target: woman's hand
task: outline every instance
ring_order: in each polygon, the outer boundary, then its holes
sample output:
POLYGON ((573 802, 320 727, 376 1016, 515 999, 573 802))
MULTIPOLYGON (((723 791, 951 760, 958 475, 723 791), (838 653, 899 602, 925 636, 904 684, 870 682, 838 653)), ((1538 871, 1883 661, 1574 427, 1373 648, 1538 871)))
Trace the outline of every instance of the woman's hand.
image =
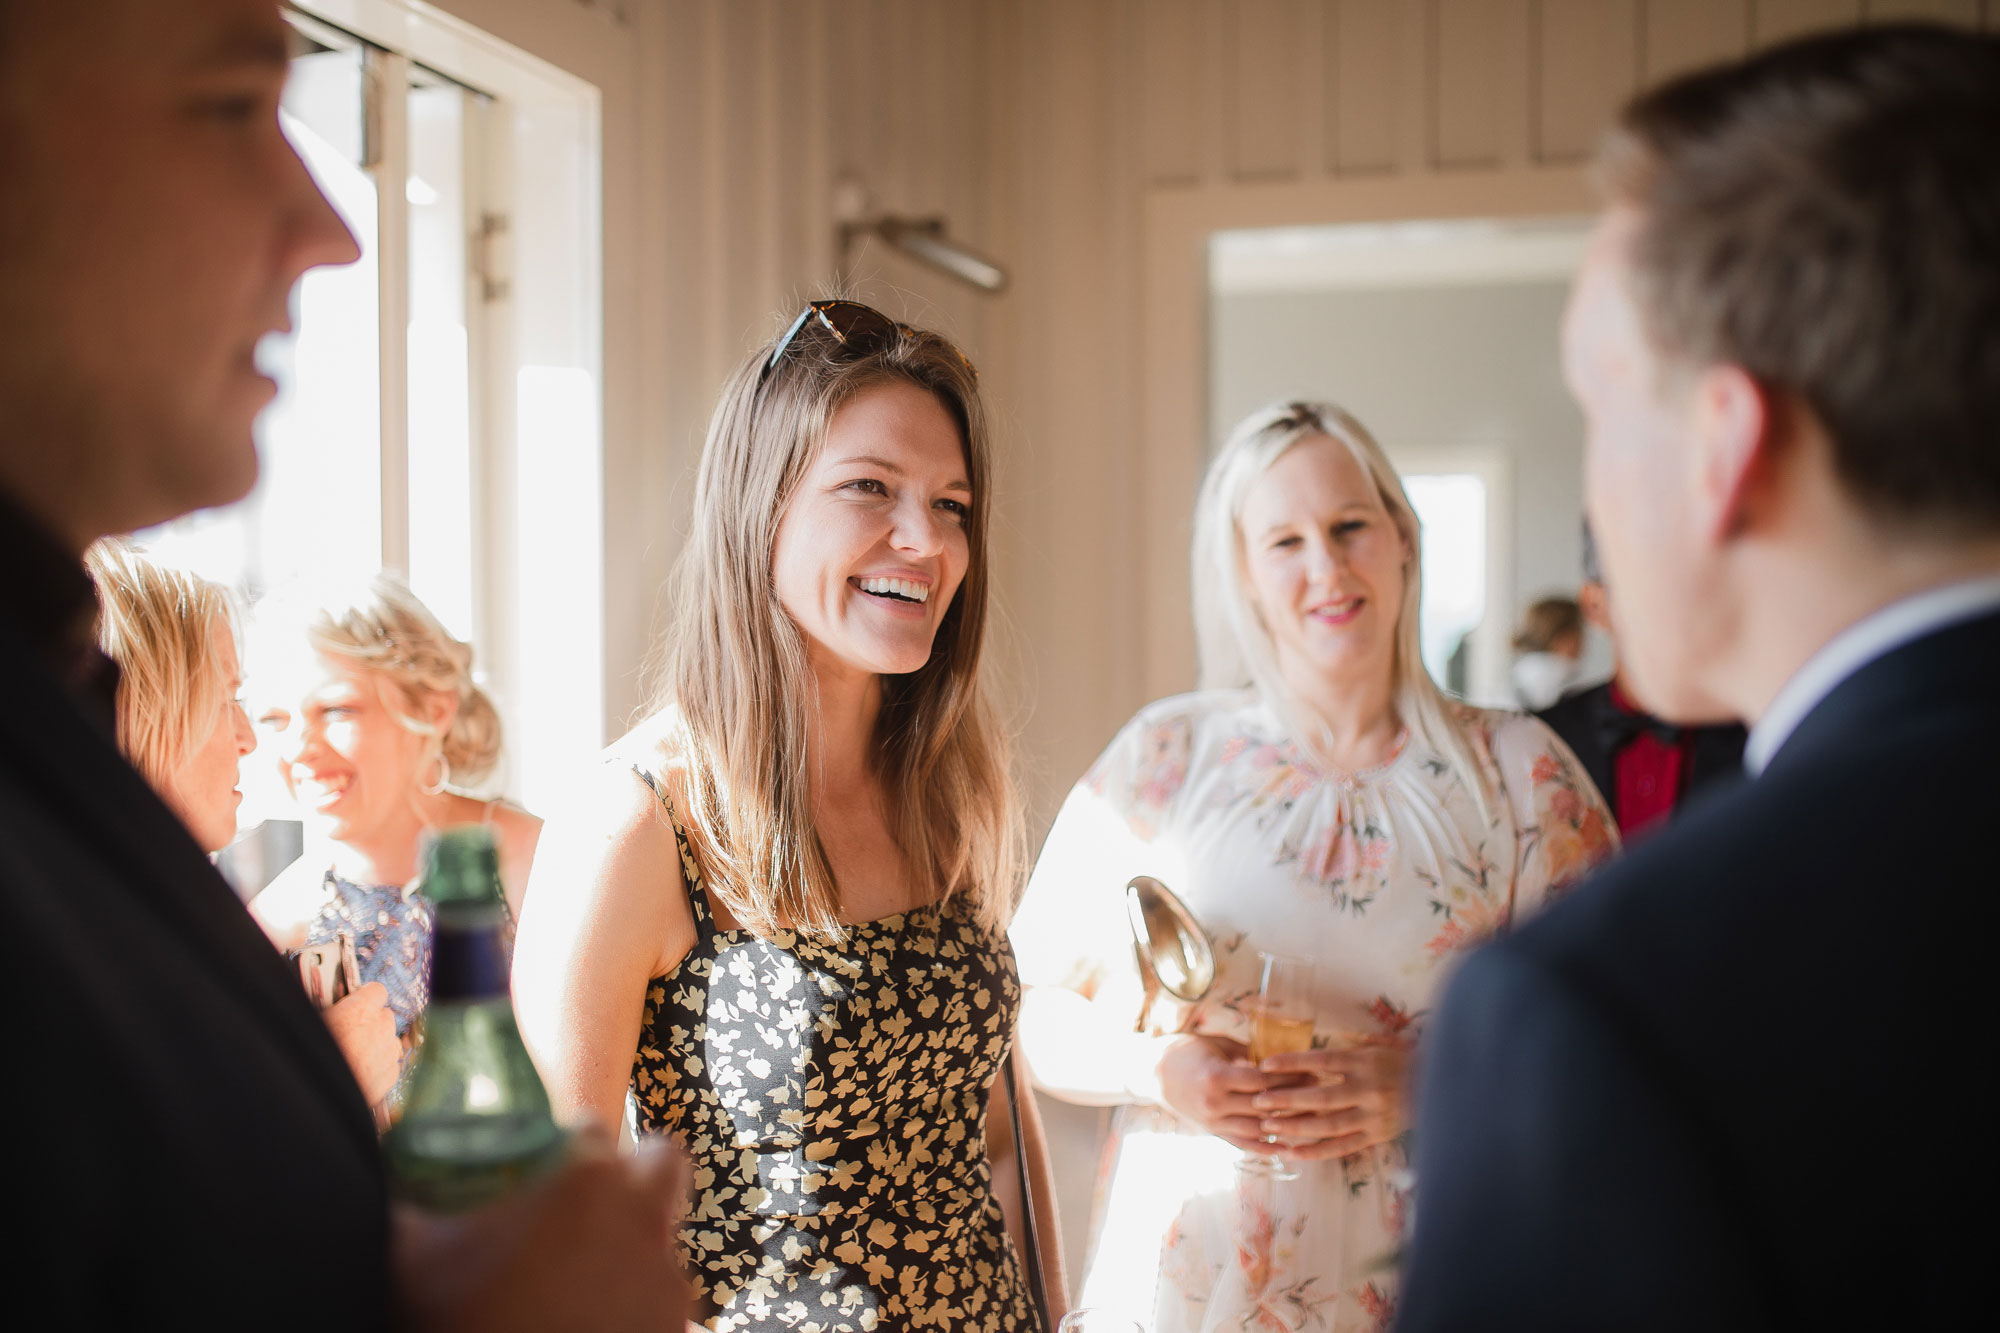
POLYGON ((1274 1056, 1262 1062, 1263 1074, 1281 1084, 1252 1098, 1258 1134, 1270 1136, 1288 1160, 1316 1161, 1347 1157, 1395 1139, 1407 1127, 1406 1102, 1411 1054, 1402 1047, 1369 1043, 1342 1050, 1317 1049, 1274 1056))
POLYGON ((323 1017, 361 1089, 365 1100, 372 1106, 381 1102, 393 1087, 400 1072, 402 1048, 396 1032, 394 1012, 389 1008, 387 990, 380 982, 371 982, 357 989, 323 1011, 323 1017))
POLYGON ((1248 1050, 1242 1043, 1220 1036, 1180 1036, 1167 1043, 1158 1064, 1158 1075, 1163 1102, 1181 1118, 1245 1151, 1264 1152, 1269 1150, 1263 1139, 1257 1100, 1295 1078, 1261 1072, 1248 1060, 1248 1050))

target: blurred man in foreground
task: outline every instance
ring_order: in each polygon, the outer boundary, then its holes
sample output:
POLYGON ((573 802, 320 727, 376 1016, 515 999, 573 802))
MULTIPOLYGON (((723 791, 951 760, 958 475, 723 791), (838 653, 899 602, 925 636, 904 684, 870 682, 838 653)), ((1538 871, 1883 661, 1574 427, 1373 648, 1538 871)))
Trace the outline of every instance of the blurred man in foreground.
POLYGON ((1565 372, 1587 418, 1586 496, 1637 701, 1675 722, 1749 718, 1748 782, 1655 835, 1541 918, 1467 962, 1433 1023, 1420 1097, 1415 1238, 1400 1327, 1410 1333, 1447 1329, 1967 1328, 1986 1314, 1989 1224, 1971 1224, 1996 1164, 1989 1110, 1965 1086, 1990 1050, 1996 1009, 1984 925, 1994 883, 1991 824, 2000 736, 2000 75, 2000 40, 1938 29, 1885 27, 1794 43, 1665 85, 1628 106, 1599 160, 1609 199, 1565 319, 1565 372))
POLYGON ((371 1118, 341 1056, 296 983, 189 834, 115 750, 110 713, 115 674, 94 647, 91 588, 79 560, 89 541, 241 498, 257 475, 251 424, 276 390, 254 363, 259 339, 288 328, 287 294, 306 268, 354 260, 356 243, 315 187, 277 126, 288 33, 271 0, 0 0, 0 464, 0 990, 10 1022, 9 1199, 29 1224, 9 1250, 17 1300, 51 1327, 135 1327, 182 1320, 218 1328, 679 1329, 681 1296, 670 1250, 677 1170, 664 1158, 622 1162, 594 1143, 555 1178, 490 1212, 448 1222, 391 1216, 371 1118))

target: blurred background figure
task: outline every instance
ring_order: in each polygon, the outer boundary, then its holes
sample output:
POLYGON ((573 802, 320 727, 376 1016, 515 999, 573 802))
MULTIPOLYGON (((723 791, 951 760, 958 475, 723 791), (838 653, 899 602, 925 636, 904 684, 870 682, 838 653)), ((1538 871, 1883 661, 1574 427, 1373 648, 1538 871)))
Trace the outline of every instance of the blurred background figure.
POLYGON ((1533 602, 1524 614, 1522 624, 1512 643, 1519 654, 1512 667, 1512 680, 1517 700, 1524 711, 1535 712, 1552 704, 1576 683, 1583 664, 1585 618, 1578 599, 1554 595, 1533 602))
POLYGON ((466 793, 493 772, 503 752, 499 720, 491 702, 473 679, 471 649, 448 632, 397 575, 384 571, 353 593, 304 609, 281 607, 259 626, 258 724, 266 731, 280 776, 306 823, 306 853, 249 904, 253 915, 281 948, 330 942, 343 931, 352 937, 363 981, 383 983, 404 1039, 424 1006, 431 923, 429 906, 416 891, 423 837, 430 830, 458 824, 487 824, 495 833, 508 909, 517 915, 540 828, 538 818, 501 800, 486 800, 466 793))
POLYGON ((1417 634, 1422 591, 1420 526, 1397 473, 1364 427, 1332 404, 1284 402, 1251 414, 1216 455, 1197 503, 1193 560, 1204 691, 1157 701, 1128 723, 1070 795, 1045 845, 1012 932, 1029 991, 1021 1038, 1041 1086, 1070 1101, 1117 1105, 1080 1304, 1110 1307, 1160 1333, 1229 1328, 1377 1329, 1395 1304, 1395 1261, 1408 1189, 1404 1141, 1408 1073, 1427 1009, 1460 951, 1508 926, 1613 850, 1616 833, 1588 778, 1538 720, 1451 701, 1425 672, 1417 634), (1182 897, 1214 943, 1216 976, 1209 993, 1163 1035, 1134 1031, 1143 996, 1122 889, 1134 874, 1154 875, 1182 897), (1317 1048, 1249 1063, 1263 951, 1311 959, 1317 1048), (1272 1152, 1297 1166, 1296 1179, 1259 1167, 1272 1152))
MULTIPOLYGON (((101 649, 120 669, 115 703, 118 746, 188 828, 204 852, 215 855, 236 833, 240 761, 255 749, 256 736, 239 698, 242 678, 229 596, 224 589, 192 574, 157 563, 124 541, 107 537, 87 549, 84 563, 97 589, 101 649)), ((369 1104, 378 1103, 394 1083, 401 1055, 383 986, 369 983, 322 1012, 369 1104)))
MULTIPOLYGON (((1711 784, 1741 776, 1746 730, 1739 724, 1674 726, 1646 713, 1633 699, 1628 687, 1615 670, 1611 681, 1571 693, 1536 712, 1568 744, 1605 798, 1625 837, 1663 822, 1695 791, 1711 784)), ((1583 616, 1616 645, 1608 593, 1600 567, 1595 541, 1587 524, 1583 530, 1584 583, 1579 593, 1583 616)))

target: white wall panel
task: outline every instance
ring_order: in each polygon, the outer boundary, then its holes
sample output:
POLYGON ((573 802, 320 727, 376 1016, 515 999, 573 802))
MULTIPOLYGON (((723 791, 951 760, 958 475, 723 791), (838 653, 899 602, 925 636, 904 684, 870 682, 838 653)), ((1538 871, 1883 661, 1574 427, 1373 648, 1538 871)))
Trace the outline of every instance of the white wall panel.
POLYGON ((1649 0, 1644 6, 1643 50, 1644 76, 1649 84, 1704 64, 1741 56, 1749 47, 1751 26, 1750 0, 1649 0))
POLYGON ((1538 0, 1536 131, 1537 156, 1544 162, 1579 161, 1589 153, 1600 132, 1637 85, 1640 45, 1638 5, 1635 0, 1538 0))
POLYGON ((1503 40, 1502 4, 1495 0, 1433 0, 1434 62, 1430 89, 1435 104, 1435 163, 1444 168, 1489 167, 1497 164, 1501 155, 1501 81, 1499 67, 1508 57, 1503 40))
POLYGON ((1299 53, 1303 15, 1300 0, 1239 0, 1232 35, 1232 172, 1240 180, 1283 179, 1297 175, 1300 169, 1301 108, 1304 101, 1299 53))
POLYGON ((1334 170, 1344 173, 1370 173, 1394 168, 1399 158, 1399 114, 1409 102, 1422 99, 1422 86, 1406 97, 1403 86, 1403 29, 1410 21, 1396 0, 1331 0, 1327 24, 1331 89, 1326 98, 1331 110, 1334 170))
POLYGON ((1975 26, 1980 20, 1980 0, 1864 0, 1866 18, 1870 23, 1908 20, 1930 20, 1975 26))
POLYGON ((1861 19, 1861 0, 1753 0, 1753 39, 1757 45, 1769 45, 1815 30, 1857 24, 1861 19))

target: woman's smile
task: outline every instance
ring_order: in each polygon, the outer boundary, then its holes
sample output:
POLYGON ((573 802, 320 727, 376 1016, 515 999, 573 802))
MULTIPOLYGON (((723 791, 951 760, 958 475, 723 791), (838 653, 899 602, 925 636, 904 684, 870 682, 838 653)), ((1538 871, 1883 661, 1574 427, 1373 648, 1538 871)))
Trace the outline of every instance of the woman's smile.
POLYGON ((1323 625, 1336 627, 1350 624, 1360 615, 1366 604, 1366 597, 1354 596, 1319 603, 1308 608, 1306 613, 1308 618, 1323 625))
POLYGON ((930 580, 926 578, 906 576, 878 576, 859 577, 848 580, 865 601, 882 612, 900 619, 921 622, 929 620, 930 580))

